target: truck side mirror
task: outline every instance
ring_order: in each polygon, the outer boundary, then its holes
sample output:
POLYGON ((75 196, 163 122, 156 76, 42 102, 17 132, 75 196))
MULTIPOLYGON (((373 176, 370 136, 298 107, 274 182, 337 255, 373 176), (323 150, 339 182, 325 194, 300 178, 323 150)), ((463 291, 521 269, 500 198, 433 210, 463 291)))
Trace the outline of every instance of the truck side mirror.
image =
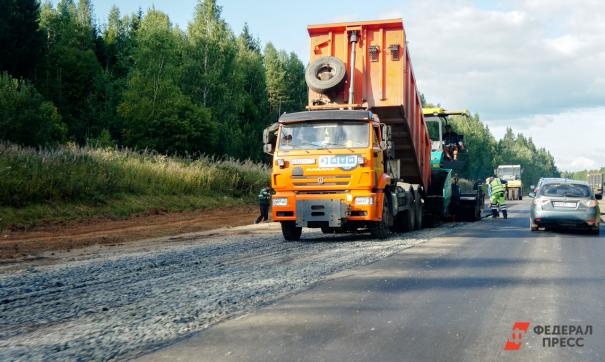
POLYGON ((390 141, 392 136, 391 131, 391 126, 389 126, 385 124, 381 124, 381 127, 382 141, 390 141))
POLYGON ((268 154, 272 155, 275 148, 276 140, 277 142, 276 132, 279 127, 279 123, 274 123, 263 130, 263 151, 268 154))
POLYGON ((263 145, 263 151, 268 154, 272 155, 273 153, 273 145, 271 143, 267 143, 263 145))
POLYGON ((264 129, 263 132, 263 143, 266 144, 270 144, 275 143, 276 139, 275 132, 277 131, 279 124, 275 123, 270 126, 264 129))

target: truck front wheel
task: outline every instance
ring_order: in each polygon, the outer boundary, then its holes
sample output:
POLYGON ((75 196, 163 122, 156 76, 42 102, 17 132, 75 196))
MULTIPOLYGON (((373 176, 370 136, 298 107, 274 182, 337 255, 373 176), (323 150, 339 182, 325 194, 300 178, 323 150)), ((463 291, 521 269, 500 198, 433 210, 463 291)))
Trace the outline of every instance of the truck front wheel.
POLYGON ((385 239, 391 234, 391 230, 393 217, 390 209, 386 201, 383 204, 383 212, 381 221, 375 222, 370 226, 370 232, 373 237, 379 239, 385 239))
POLYGON ((295 222, 293 221, 282 221, 281 224, 282 233, 285 240, 290 241, 296 241, 300 240, 302 232, 302 227, 297 227, 295 222))

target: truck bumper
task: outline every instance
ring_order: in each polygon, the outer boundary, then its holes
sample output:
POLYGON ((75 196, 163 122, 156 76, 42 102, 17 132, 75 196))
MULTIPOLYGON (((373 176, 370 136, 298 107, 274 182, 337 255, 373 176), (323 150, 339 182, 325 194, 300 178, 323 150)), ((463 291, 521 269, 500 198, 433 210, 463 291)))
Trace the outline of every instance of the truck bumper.
POLYGON ((382 210, 382 197, 377 197, 382 194, 367 192, 356 192, 333 194, 298 194, 291 192, 278 192, 273 197, 274 199, 281 198, 285 198, 288 200, 286 205, 279 206, 274 204, 272 208, 273 221, 295 221, 297 226, 306 227, 342 227, 348 223, 357 222, 379 221, 382 214, 377 212, 377 210, 382 210), (374 202, 370 205, 356 205, 354 201, 356 197, 370 197, 374 202))

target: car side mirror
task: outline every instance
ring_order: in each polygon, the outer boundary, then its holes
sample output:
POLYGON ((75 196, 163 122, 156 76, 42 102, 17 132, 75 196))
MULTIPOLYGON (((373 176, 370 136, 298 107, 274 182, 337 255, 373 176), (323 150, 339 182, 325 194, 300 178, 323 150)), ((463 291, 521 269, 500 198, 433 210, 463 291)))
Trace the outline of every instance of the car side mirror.
POLYGON ((596 200, 601 200, 603 199, 603 195, 601 194, 596 194, 595 197, 596 200))
POLYGON ((531 198, 535 198, 536 195, 535 192, 529 192, 528 196, 531 198))

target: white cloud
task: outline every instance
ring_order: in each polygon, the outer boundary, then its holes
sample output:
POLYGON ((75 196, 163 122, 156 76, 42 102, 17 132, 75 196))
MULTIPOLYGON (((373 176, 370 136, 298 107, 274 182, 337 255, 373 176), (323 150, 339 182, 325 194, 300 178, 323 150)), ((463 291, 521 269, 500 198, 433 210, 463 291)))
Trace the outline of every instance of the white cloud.
POLYGON ((552 49, 561 53, 569 56, 576 55, 578 51, 582 48, 583 43, 575 37, 569 34, 567 34, 560 37, 545 40, 546 45, 552 49))
POLYGON ((452 108, 468 108, 479 113, 486 119, 564 112, 574 108, 605 105, 605 90, 602 77, 605 60, 605 2, 589 1, 571 4, 566 1, 514 1, 505 4, 506 8, 490 9, 480 8, 470 1, 455 1, 446 3, 434 0, 411 2, 399 11, 404 17, 410 48, 420 89, 430 101, 438 102, 452 108))
POLYGON ((597 0, 571 2, 560 0, 520 0, 503 2, 487 7, 465 0, 446 2, 434 0, 412 1, 392 12, 404 14, 403 18, 419 88, 430 102, 437 102, 452 109, 465 108, 480 114, 497 136, 503 135, 507 125, 523 133, 554 154, 559 169, 572 170, 605 166, 605 149, 601 147, 605 126, 605 2, 597 0))

